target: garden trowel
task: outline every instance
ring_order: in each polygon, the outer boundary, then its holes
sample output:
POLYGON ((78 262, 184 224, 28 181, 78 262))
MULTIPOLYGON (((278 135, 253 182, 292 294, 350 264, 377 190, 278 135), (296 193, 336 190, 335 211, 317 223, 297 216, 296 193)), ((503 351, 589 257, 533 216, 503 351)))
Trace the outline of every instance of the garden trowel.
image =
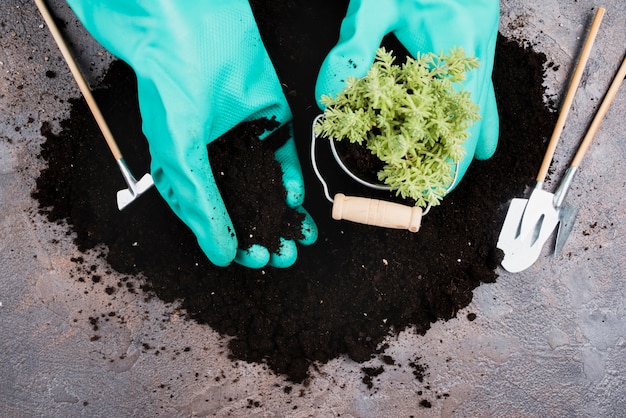
POLYGON ((516 198, 512 200, 497 244, 498 248, 502 249, 505 255, 501 263, 503 268, 510 272, 520 272, 531 266, 540 256, 543 246, 558 225, 557 238, 555 248, 555 256, 561 250, 573 227, 578 210, 564 201, 573 179, 576 168, 569 167, 555 194, 542 190, 535 202, 537 206, 529 207, 530 200, 516 198), (519 220, 524 218, 524 213, 529 210, 539 210, 542 214, 533 226, 532 234, 522 235, 522 228, 519 220))

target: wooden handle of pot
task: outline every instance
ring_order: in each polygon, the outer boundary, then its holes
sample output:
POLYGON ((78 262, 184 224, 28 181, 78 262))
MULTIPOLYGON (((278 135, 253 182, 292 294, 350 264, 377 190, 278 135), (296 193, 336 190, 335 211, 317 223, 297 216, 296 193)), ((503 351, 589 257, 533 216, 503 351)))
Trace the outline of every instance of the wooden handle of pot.
POLYGON ((81 72, 63 37, 56 24, 44 0, 34 0, 63 56, 82 93, 107 143, 115 159, 118 160, 123 157, 116 142, 92 94, 90 89, 81 72))
POLYGON ((599 128, 601 122, 606 114, 616 95, 626 76, 626 58, 624 58, 621 65, 610 86, 581 144, 571 164, 572 167, 579 167, 585 154, 589 147, 595 135, 599 128))
POLYGON ((396 203, 380 200, 360 197, 346 196, 341 193, 337 193, 334 197, 332 212, 333 219, 338 220, 343 219, 367 225, 377 226, 396 229, 406 229, 412 232, 416 232, 420 229, 422 214, 422 209, 418 207, 404 205, 396 203))
POLYGON ((601 22, 605 12, 604 8, 600 7, 597 10, 578 62, 576 66, 563 103, 553 132, 546 152, 536 180, 541 183, 545 180, 559 139, 564 127, 566 119, 572 104, 581 79, 601 22))

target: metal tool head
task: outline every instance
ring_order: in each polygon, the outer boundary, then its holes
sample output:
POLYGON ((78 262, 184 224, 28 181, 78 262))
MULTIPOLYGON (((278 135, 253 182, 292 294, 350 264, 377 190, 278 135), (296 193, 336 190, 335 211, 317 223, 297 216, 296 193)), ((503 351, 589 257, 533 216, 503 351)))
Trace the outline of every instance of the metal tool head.
POLYGON ((153 180, 150 174, 145 174, 138 182, 134 177, 128 168, 123 158, 116 160, 128 187, 127 189, 122 189, 117 192, 117 199, 118 209, 121 210, 134 201, 138 197, 153 186, 154 184, 153 180))
POLYGON ((153 180, 150 174, 145 174, 140 180, 133 184, 134 185, 129 184, 129 188, 120 190, 117 193, 117 199, 118 209, 121 210, 131 203, 142 194, 153 186, 154 184, 153 180))
POLYGON ((540 182, 532 192, 528 199, 523 212, 519 220, 520 221, 519 228, 517 235, 522 236, 526 236, 534 232, 538 223, 547 216, 558 218, 558 212, 554 205, 554 194, 542 189, 540 182))
POLYGON ((522 227, 524 217, 528 213, 530 200, 517 198, 511 201, 497 244, 504 253, 504 257, 501 264, 508 272, 519 272, 528 268, 537 260, 546 241, 551 235, 559 221, 558 210, 550 203, 549 207, 542 207, 542 214, 531 213, 532 218, 537 220, 526 232, 522 227))
POLYGON ((578 213, 578 208, 575 207, 565 202, 559 209, 559 227, 557 231, 557 235, 555 245, 554 254, 555 256, 559 254, 563 248, 572 230, 576 220, 578 213))

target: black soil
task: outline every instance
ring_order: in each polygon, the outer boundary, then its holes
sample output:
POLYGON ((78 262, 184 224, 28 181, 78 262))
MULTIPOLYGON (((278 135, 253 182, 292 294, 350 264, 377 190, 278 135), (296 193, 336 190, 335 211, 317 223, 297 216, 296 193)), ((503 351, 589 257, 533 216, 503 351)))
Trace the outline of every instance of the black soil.
POLYGON ((278 122, 274 119, 263 119, 241 123, 209 145, 207 149, 215 179, 226 206, 232 214, 237 213, 232 218, 234 228, 237 233, 240 248, 247 249, 254 244, 262 245, 272 252, 280 251, 280 238, 289 239, 302 239, 301 225, 304 215, 286 206, 286 190, 283 185, 281 167, 274 157, 274 152, 284 144, 289 137, 290 132, 288 126, 278 127, 278 122), (271 133, 262 141, 258 138, 267 131, 271 133))
MULTIPOLYGON (((52 221, 68 220, 80 250, 88 250, 103 242, 110 250, 103 255, 114 269, 127 275, 144 273, 143 292, 169 302, 180 301, 190 319, 233 337, 229 345, 232 358, 267 363, 272 370, 297 383, 306 379, 314 362, 324 362, 345 354, 361 363, 380 353, 384 337, 412 326, 424 335, 434 321, 453 319, 459 310, 469 304, 476 286, 496 281, 499 257, 494 248, 509 198, 521 195, 534 178, 556 117, 544 104, 543 76, 548 64, 544 55, 502 37, 498 39, 494 78, 501 119, 500 143, 493 159, 473 163, 460 185, 423 219, 423 227, 417 234, 330 220, 330 206, 313 174, 308 154, 312 119, 318 114, 313 95, 316 73, 326 52, 333 46, 347 2, 327 0, 311 6, 292 1, 253 2, 259 25, 294 114, 294 127, 307 187, 306 207, 319 225, 320 237, 311 247, 300 247, 298 261, 290 269, 251 270, 235 265, 225 268, 215 267, 206 259, 188 228, 179 221, 154 189, 120 213, 115 206, 115 192, 125 186, 83 99, 73 99, 70 117, 62 122, 62 131, 55 135, 45 124, 41 130, 46 139, 40 156, 49 163, 38 179, 35 194, 42 212, 52 221)), ((141 175, 149 169, 147 145, 141 134, 134 74, 124 63, 116 62, 95 94, 134 174, 141 175)), ((321 167, 333 191, 366 194, 330 164, 324 145, 320 145, 321 167)), ((248 193, 268 194, 268 177, 258 172, 253 176, 263 180, 247 182, 248 193)), ((246 159, 259 155, 261 166, 268 165, 267 153, 248 145, 246 159)), ((272 208, 261 198, 252 205, 264 212, 272 208)), ((380 370, 368 368, 367 375, 373 380, 380 370)))

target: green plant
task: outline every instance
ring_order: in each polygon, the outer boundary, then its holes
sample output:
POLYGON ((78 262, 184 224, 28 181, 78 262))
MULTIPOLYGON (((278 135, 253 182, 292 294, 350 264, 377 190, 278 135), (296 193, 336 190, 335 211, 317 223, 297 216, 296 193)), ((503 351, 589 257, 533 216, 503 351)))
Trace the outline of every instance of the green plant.
POLYGON ((463 145, 469 134, 467 130, 479 118, 478 107, 470 98, 470 93, 460 87, 469 70, 479 67, 476 57, 466 57, 462 48, 453 48, 446 54, 419 54, 415 59, 408 57, 406 63, 396 66, 392 53, 380 48, 377 52, 375 62, 363 78, 349 78, 343 91, 334 97, 324 95, 320 101, 326 106, 323 117, 315 126, 315 134, 336 140, 348 140, 365 146, 384 163, 384 167, 377 175, 380 181, 396 190, 397 194, 405 198, 413 198, 418 206, 437 205, 443 197, 454 180, 454 165, 462 159, 465 153, 463 145))

